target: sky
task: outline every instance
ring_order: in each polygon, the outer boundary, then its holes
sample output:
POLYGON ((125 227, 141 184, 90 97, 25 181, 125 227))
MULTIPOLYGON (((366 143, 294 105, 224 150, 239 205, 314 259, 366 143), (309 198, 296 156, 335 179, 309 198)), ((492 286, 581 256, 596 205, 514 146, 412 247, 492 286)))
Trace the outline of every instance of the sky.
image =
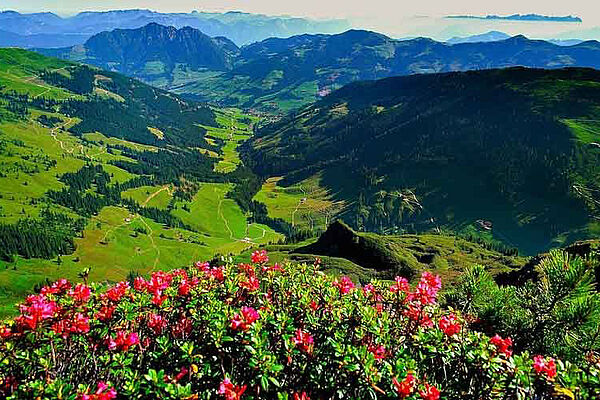
POLYGON ((23 12, 51 11, 63 15, 72 15, 85 10, 100 10, 141 8, 164 12, 217 11, 235 10, 272 15, 288 15, 318 18, 340 18, 349 19, 355 26, 378 31, 396 36, 412 36, 427 35, 434 37, 481 33, 487 30, 502 30, 508 33, 523 33, 535 37, 558 37, 579 31, 588 31, 600 26, 600 1, 588 0, 555 1, 547 0, 445 0, 253 0, 0 0, 0 9, 10 9, 23 12), (480 15, 495 14, 503 15, 515 13, 534 13, 548 15, 576 15, 584 20, 584 24, 528 23, 498 23, 442 20, 442 16, 462 14, 480 15))

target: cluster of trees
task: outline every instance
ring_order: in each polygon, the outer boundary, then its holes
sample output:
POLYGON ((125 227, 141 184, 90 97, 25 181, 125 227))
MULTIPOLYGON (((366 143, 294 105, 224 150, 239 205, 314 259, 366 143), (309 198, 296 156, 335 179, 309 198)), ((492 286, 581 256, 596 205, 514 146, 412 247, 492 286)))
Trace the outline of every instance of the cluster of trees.
POLYGON ((193 230, 168 211, 150 207, 143 207, 133 200, 121 197, 121 193, 126 190, 139 187, 157 184, 157 179, 150 176, 140 176, 123 183, 117 183, 111 184, 111 178, 101 165, 94 165, 88 164, 75 173, 66 173, 60 177, 60 181, 69 186, 60 190, 52 190, 46 194, 56 203, 71 209, 77 213, 86 217, 98 214, 103 207, 120 205, 126 207, 133 213, 138 213, 155 221, 171 227, 178 227, 193 230), (91 187, 95 189, 93 193, 87 192, 91 187))
POLYGON ((46 114, 41 114, 37 119, 38 123, 39 122, 46 127, 51 128, 55 126, 55 125, 63 122, 63 120, 57 117, 53 116, 48 117, 46 114))
POLYGON ((122 146, 117 146, 123 155, 136 161, 128 161, 118 160, 113 162, 113 164, 127 171, 137 175, 152 175, 158 184, 165 183, 174 183, 178 185, 183 184, 182 179, 209 182, 224 182, 228 181, 228 176, 214 171, 215 159, 203 154, 198 151, 172 148, 155 151, 138 151, 122 146))
POLYGON ((45 70, 40 76, 40 78, 51 85, 64 88, 74 93, 81 94, 88 94, 92 92, 94 88, 95 73, 98 73, 88 66, 84 65, 80 66, 67 67, 62 70, 67 70, 67 73, 60 72, 60 70, 45 70))
POLYGON ((476 316, 478 321, 473 327, 492 335, 497 333, 503 336, 510 336, 517 351, 529 351, 533 354, 545 353, 558 355, 566 359, 577 362, 587 359, 596 359, 600 353, 600 293, 596 285, 595 275, 600 273, 600 260, 597 254, 587 254, 582 257, 559 251, 552 251, 549 255, 543 258, 539 264, 526 266, 521 274, 526 278, 500 286, 483 266, 475 266, 466 271, 453 291, 446 295, 446 302, 454 308, 476 316))
POLYGON ((172 145, 193 147, 206 146, 203 136, 206 131, 198 125, 215 125, 215 115, 207 105, 188 102, 174 95, 149 86, 129 78, 106 72, 101 73, 107 76, 96 80, 98 72, 85 66, 69 67, 69 75, 56 71, 43 73, 42 78, 48 83, 68 89, 76 93, 88 95, 84 100, 71 98, 60 103, 60 112, 70 116, 76 116, 83 121, 69 129, 77 135, 89 132, 99 131, 110 137, 115 137, 140 143, 158 146, 172 145), (93 94, 94 87, 99 87, 118 95, 114 97, 101 96, 93 94), (165 132, 164 138, 159 138, 149 131, 149 126, 165 132))
POLYGON ((29 114, 29 96, 26 94, 20 94, 14 91, 6 91, 0 90, 0 105, 3 105, 5 110, 12 116, 21 119, 26 118, 29 114))
POLYGON ((85 219, 79 218, 72 218, 61 213, 52 212, 48 210, 43 210, 38 219, 30 218, 20 220, 13 224, 0 223, 0 258, 10 262, 15 254, 28 258, 51 258, 61 255, 72 253, 75 249, 73 239, 78 234, 84 230, 86 223, 85 219))

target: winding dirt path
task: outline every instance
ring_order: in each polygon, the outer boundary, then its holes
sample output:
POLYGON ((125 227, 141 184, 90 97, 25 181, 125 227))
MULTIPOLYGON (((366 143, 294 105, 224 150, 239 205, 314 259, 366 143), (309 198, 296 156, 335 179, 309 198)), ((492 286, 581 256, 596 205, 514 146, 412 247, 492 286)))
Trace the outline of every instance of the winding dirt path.
POLYGON ((146 200, 141 205, 145 207, 148 203, 150 201, 155 197, 162 192, 166 190, 169 192, 170 192, 170 187, 169 185, 165 185, 160 189, 153 193, 148 196, 146 200))

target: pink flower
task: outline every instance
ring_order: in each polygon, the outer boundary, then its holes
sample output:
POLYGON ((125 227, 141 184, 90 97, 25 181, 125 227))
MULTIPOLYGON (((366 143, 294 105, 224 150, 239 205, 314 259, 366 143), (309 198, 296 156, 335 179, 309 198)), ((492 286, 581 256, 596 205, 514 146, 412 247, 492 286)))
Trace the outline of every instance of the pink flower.
POLYGON ((461 326, 454 314, 449 314, 448 316, 444 316, 440 319, 439 323, 439 327, 445 334, 449 336, 453 336, 459 333, 461 329, 461 326))
POLYGON ((337 287, 342 295, 345 294, 349 293, 351 290, 355 288, 355 285, 350 278, 346 276, 342 276, 339 280, 337 279, 333 282, 333 286, 337 287))
POLYGON ((128 351, 132 347, 139 344, 139 338, 138 334, 134 332, 130 333, 127 333, 123 331, 118 331, 114 340, 110 335, 107 339, 107 347, 111 350, 116 350, 124 352, 128 351))
POLYGON ((56 281, 50 286, 43 287, 40 292, 42 295, 53 294, 60 294, 65 292, 71 288, 71 283, 67 280, 63 278, 56 281))
POLYGON ((263 264, 268 262, 269 260, 267 253, 265 250, 259 250, 261 251, 256 250, 258 251, 253 252, 251 256, 251 261, 256 264, 263 264))
POLYGON ((145 290, 147 286, 147 282, 146 281, 143 277, 139 276, 134 279, 134 288, 137 292, 145 290))
POLYGON ((307 354, 311 354, 313 350, 314 346, 314 340, 313 336, 309 332, 305 332, 301 329, 297 329, 295 337, 292 338, 292 342, 302 351, 306 352, 307 354))
POLYGON ((75 316, 74 320, 72 321, 71 332, 76 333, 85 333, 89 332, 90 328, 89 323, 89 318, 81 313, 77 313, 75 316))
POLYGON ((252 292, 258 290, 260 286, 260 282, 255 275, 254 276, 253 274, 249 276, 247 281, 243 281, 239 283, 240 287, 245 288, 249 291, 252 292))
POLYGON ((490 343, 492 343, 497 348, 498 352, 503 353, 506 357, 510 357, 512 354, 512 350, 508 349, 512 346, 512 339, 509 337, 505 339, 502 339, 497 333, 495 336, 490 339, 490 343))
POLYGON ((404 313, 410 320, 417 322, 420 325, 426 327, 432 327, 433 323, 429 314, 429 313, 425 312, 422 307, 420 303, 414 304, 410 303, 404 313))
POLYGON ((53 301, 47 299, 45 295, 42 294, 38 295, 32 295, 28 296, 24 304, 20 306, 21 315, 15 318, 15 323, 22 328, 33 330, 35 330, 41 321, 54 317, 59 310, 58 305, 53 301))
POLYGON ((550 357, 546 358, 540 355, 536 355, 533 360, 534 360, 533 368, 538 375, 546 375, 547 378, 551 380, 554 379, 557 374, 556 364, 554 359, 550 357))
POLYGON ((416 384, 416 379, 413 374, 409 372, 405 379, 403 381, 399 382, 396 378, 392 378, 392 382, 400 398, 405 398, 409 396, 414 392, 416 384))
POLYGON ((393 293, 401 293, 399 292, 408 293, 410 290, 410 286, 408 280, 402 277, 396 276, 395 279, 396 284, 394 284, 390 287, 390 291, 393 293))
POLYGON ((373 293, 375 293, 375 287, 370 283, 362 287, 363 293, 366 297, 367 297, 373 293))
POLYGON ((425 385, 424 389, 419 391, 419 394, 423 400, 438 400, 440 396, 440 392, 436 387, 431 385, 427 383, 425 383, 425 385))
POLYGON ((86 393, 78 395, 78 400, 108 400, 115 399, 117 394, 114 388, 110 388, 106 383, 102 382, 98 382, 96 392, 92 394, 89 394, 89 388, 86 393))
POLYGON ((384 346, 383 345, 379 345, 377 346, 373 344, 371 344, 368 348, 369 352, 371 352, 374 356, 376 360, 378 360, 385 359, 387 352, 384 346))
POLYGON ((149 317, 147 323, 148 328, 150 329, 157 335, 161 334, 164 329, 166 328, 167 322, 162 316, 158 314, 153 313, 149 315, 149 317))
POLYGON ((89 299, 91 295, 91 291, 89 287, 86 285, 80 283, 75 286, 75 288, 70 291, 69 294, 76 302, 81 303, 86 303, 89 299))
POLYGON ((426 271, 423 273, 421 278, 414 293, 409 294, 409 301, 417 301, 424 305, 435 304, 437 299, 437 295, 441 287, 441 278, 426 271))
POLYGON ((108 306, 106 305, 101 307, 99 311, 95 314, 95 318, 101 321, 106 322, 110 321, 116 308, 116 306, 108 306))
POLYGON ((114 286, 109 289, 105 294, 108 299, 114 302, 118 302, 124 297, 127 292, 129 288, 129 283, 123 281, 118 283, 114 286))
POLYGON ((262 266, 262 271, 265 273, 270 273, 279 272, 283 273, 284 271, 280 264, 276 263, 275 264, 271 266, 265 265, 262 266))
POLYGON ((231 328, 237 331, 239 330, 244 331, 248 330, 253 323, 260 318, 259 314, 254 308, 250 307, 242 307, 241 311, 241 315, 237 313, 234 316, 231 322, 231 328))
POLYGON ((243 393, 245 392, 247 385, 241 386, 234 385, 229 378, 225 378, 220 385, 218 393, 224 396, 226 400, 237 400, 241 399, 243 393))

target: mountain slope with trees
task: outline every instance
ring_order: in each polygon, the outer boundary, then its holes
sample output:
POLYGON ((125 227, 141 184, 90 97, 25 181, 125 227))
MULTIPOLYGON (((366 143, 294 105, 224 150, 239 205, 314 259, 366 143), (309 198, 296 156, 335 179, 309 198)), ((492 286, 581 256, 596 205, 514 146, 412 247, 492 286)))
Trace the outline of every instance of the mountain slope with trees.
POLYGON ((599 161, 600 123, 600 72, 588 69, 539 70, 514 68, 510 69, 400 77, 350 84, 322 100, 262 129, 245 147, 246 160, 261 176, 287 176, 281 183, 293 183, 322 171, 321 183, 345 201, 354 205, 343 218, 355 227, 379 232, 445 230, 493 236, 506 244, 532 254, 556 245, 597 234, 599 161))
POLYGON ((151 27, 103 33, 91 39, 82 47, 54 50, 40 50, 44 53, 112 68, 144 80, 148 83, 200 100, 235 106, 255 107, 278 112, 297 108, 322 97, 346 84, 354 81, 378 79, 392 76, 521 66, 541 68, 584 67, 600 68, 600 42, 590 41, 571 46, 560 46, 540 40, 530 40, 522 36, 486 43, 465 43, 452 45, 424 38, 397 40, 371 31, 353 30, 333 35, 303 35, 286 38, 270 38, 238 49, 231 45, 218 47, 197 30, 187 28, 177 31, 172 28, 151 27), (164 30, 174 37, 202 37, 207 46, 175 46, 171 51, 172 41, 163 41, 164 30), (196 62, 209 55, 228 62, 214 64, 196 62), (124 36, 132 38, 140 46, 130 47, 128 41, 116 40, 124 36), (183 54, 175 64, 172 51, 183 54), (125 59, 136 60, 124 64, 125 59), (105 43, 111 37, 111 46, 105 43), (103 52, 111 48, 110 55, 103 52))

